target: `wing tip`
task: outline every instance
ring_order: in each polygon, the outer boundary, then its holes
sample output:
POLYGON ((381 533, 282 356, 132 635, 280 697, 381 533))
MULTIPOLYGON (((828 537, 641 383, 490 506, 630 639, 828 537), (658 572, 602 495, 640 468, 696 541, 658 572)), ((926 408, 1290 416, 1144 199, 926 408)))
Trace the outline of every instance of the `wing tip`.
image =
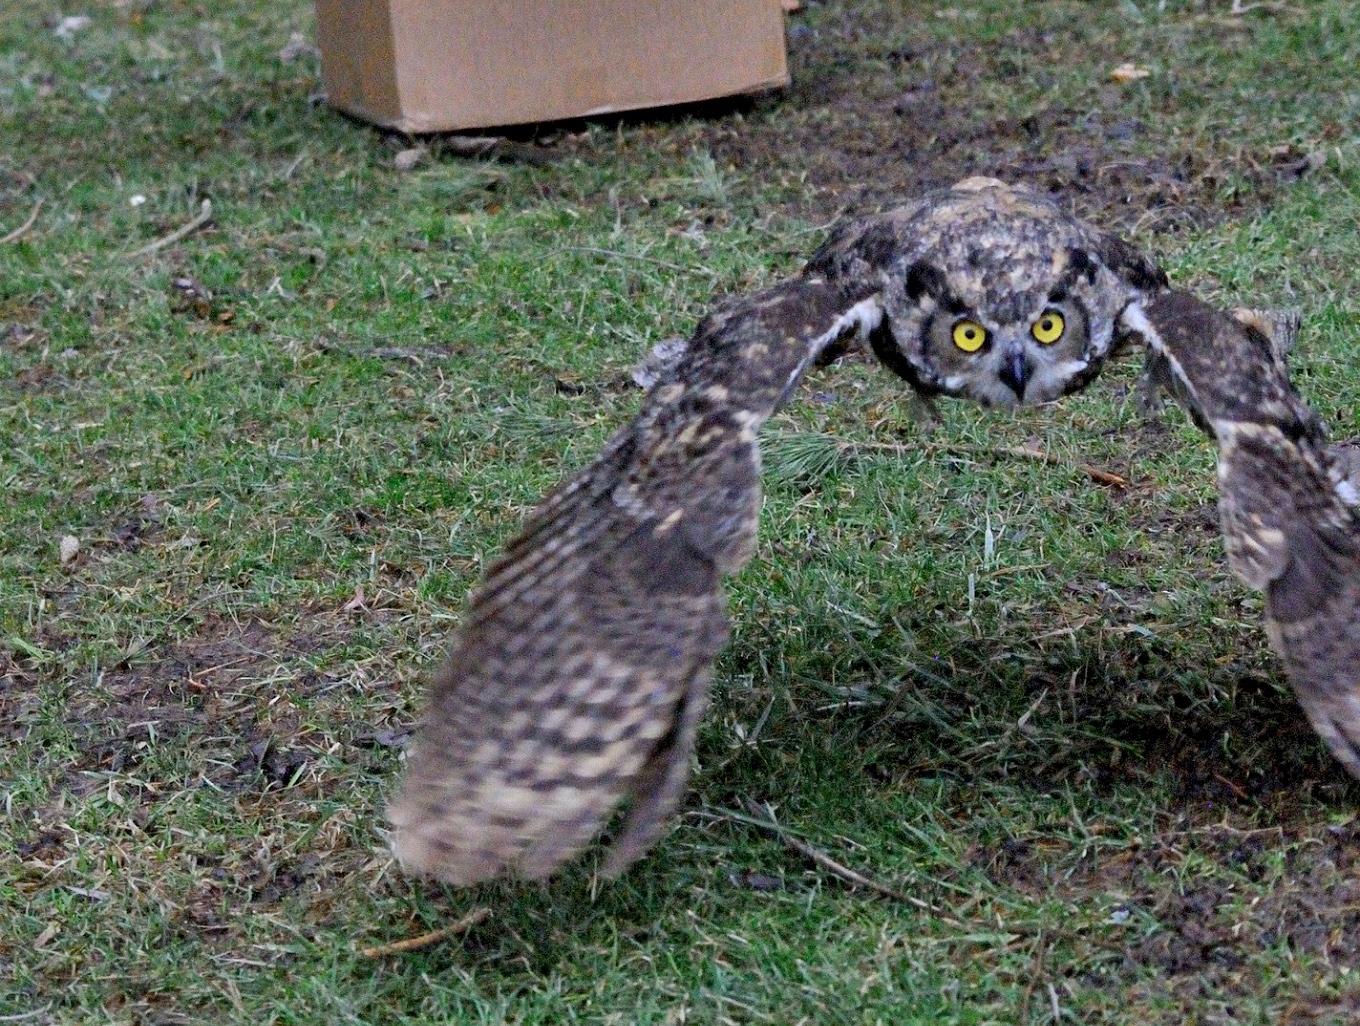
POLYGON ((1360 781, 1360 721, 1349 708, 1338 708, 1337 702, 1319 701, 1299 693, 1299 700, 1314 730, 1324 742, 1333 756, 1345 769, 1353 779, 1360 781))
MULTIPOLYGON (((620 796, 614 787, 547 797, 528 814, 522 802, 448 800, 446 793, 433 798, 422 793, 420 778, 409 779, 385 813, 392 829, 389 847, 404 874, 433 879, 455 887, 466 887, 501 878, 532 882, 549 877, 582 851, 599 834, 620 796)), ((500 796, 515 796, 508 787, 500 796)))
POLYGON ((387 807, 387 818, 392 827, 390 849, 403 873, 412 877, 433 879, 457 887, 471 886, 493 878, 500 874, 501 864, 485 853, 477 853, 452 842, 451 838, 467 834, 446 818, 433 817, 426 808, 414 808, 403 794, 387 807))

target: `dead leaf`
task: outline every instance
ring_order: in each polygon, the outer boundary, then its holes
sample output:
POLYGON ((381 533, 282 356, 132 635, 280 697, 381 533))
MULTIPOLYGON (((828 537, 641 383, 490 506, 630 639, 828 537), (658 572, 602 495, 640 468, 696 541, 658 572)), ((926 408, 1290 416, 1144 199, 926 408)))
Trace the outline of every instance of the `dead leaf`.
POLYGON ((172 279, 171 284, 177 299, 172 305, 173 312, 191 314, 202 319, 209 319, 213 313, 213 294, 197 280, 187 275, 178 275, 172 279))
POLYGON ((408 172, 416 168, 426 158, 427 150, 421 146, 400 151, 393 159, 393 167, 399 172, 408 172))
POLYGON ((69 565, 78 556, 80 549, 80 542, 78 538, 72 535, 64 535, 60 541, 60 563, 63 565, 69 565))
POLYGON ((463 157, 481 157, 488 156, 506 143, 506 138, 497 136, 454 135, 443 139, 441 143, 441 151, 454 156, 463 157))
POLYGON ((295 62, 301 58, 313 56, 319 53, 317 48, 304 33, 294 32, 290 36, 288 42, 277 54, 279 61, 286 64, 295 62))
POLYGON ((415 731, 408 727, 373 732, 359 735, 355 740, 358 744, 364 745, 397 748, 405 748, 415 731))
POLYGON ((349 612, 366 609, 366 601, 364 589, 362 585, 358 585, 355 589, 354 596, 342 607, 342 611, 349 612))
POLYGON ((70 40, 78 33, 86 29, 92 24, 92 20, 89 16, 81 15, 62 17, 52 32, 60 39, 70 40))
POLYGON ((1127 61, 1113 69, 1108 76, 1110 80, 1120 84, 1124 84, 1150 77, 1151 71, 1146 68, 1127 61))
POLYGON ((1317 150, 1305 151, 1292 144, 1284 144, 1268 148, 1267 152, 1281 177, 1288 179, 1296 179, 1304 177, 1321 169, 1326 165, 1328 157, 1326 150, 1317 150))

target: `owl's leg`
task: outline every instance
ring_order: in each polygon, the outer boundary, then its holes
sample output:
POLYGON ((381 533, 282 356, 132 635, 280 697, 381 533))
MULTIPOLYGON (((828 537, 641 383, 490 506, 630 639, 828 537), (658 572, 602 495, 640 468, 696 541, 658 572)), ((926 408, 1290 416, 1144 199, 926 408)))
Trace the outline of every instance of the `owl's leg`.
POLYGON ((1173 393, 1170 369, 1165 359, 1149 349, 1144 366, 1135 384, 1134 399, 1140 417, 1148 427, 1159 429, 1165 427, 1164 416, 1166 396, 1173 393))
POLYGON ((1360 440, 1333 444, 1329 447, 1328 454, 1331 464, 1330 469, 1336 492, 1341 499, 1350 507, 1360 507, 1360 440))

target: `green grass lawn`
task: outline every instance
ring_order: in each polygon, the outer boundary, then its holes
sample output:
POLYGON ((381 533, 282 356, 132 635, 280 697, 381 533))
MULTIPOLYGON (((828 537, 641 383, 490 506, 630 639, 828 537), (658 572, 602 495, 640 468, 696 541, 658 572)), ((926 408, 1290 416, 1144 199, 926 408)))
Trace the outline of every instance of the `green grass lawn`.
POLYGON ((638 406, 628 369, 655 340, 689 331, 714 296, 761 286, 796 268, 835 217, 977 172, 1033 183, 1156 252, 1176 280, 1219 302, 1304 309, 1295 380, 1339 438, 1360 434, 1360 10, 1348 0, 1261 4, 1236 17, 1228 0, 814 4, 792 21, 793 88, 755 101, 543 131, 484 161, 432 153, 412 172, 392 160, 407 145, 319 105, 316 59, 279 60, 291 32, 311 33, 310 5, 159 0, 89 4, 90 28, 58 39, 54 7, 0 0, 0 237, 38 215, 0 261, 0 1024, 657 1023, 1348 1023, 1360 1016, 1360 795, 1307 728, 1260 630, 1260 603, 1228 574, 1217 532, 1211 448, 1178 411, 1147 424, 1132 400, 1133 360, 1116 365, 1085 395, 1011 417, 950 404, 929 424, 897 381, 860 356, 819 373, 767 430, 768 491, 759 554, 730 587, 733 622, 683 813, 656 851, 617 883, 595 880, 590 857, 553 882, 456 892, 402 878, 386 852, 382 813, 428 673, 456 630, 467 591, 528 508, 638 406), (816 849, 914 901, 854 888, 780 839, 741 821, 753 804, 816 849), (459 938, 374 959, 360 950, 423 933, 482 907, 491 915, 459 938), (191 220, 210 197, 212 224, 147 256, 136 252, 191 220), (1151 75, 1119 86, 1108 72, 1128 60, 1151 75), (1126 489, 1096 483, 1083 463, 1129 479, 1126 489), (1019 446, 1046 451, 1058 465, 1007 454, 1019 446))

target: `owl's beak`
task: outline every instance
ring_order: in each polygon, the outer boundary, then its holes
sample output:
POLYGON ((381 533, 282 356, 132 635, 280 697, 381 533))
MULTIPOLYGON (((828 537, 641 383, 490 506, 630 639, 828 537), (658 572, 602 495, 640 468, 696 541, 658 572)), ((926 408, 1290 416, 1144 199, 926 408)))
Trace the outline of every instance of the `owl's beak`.
POLYGON ((1030 366, 1024 351, 1017 346, 1008 350, 1004 357, 999 374, 1000 380, 1014 392, 1017 397, 1017 401, 1023 402, 1025 389, 1030 373, 1030 366))

